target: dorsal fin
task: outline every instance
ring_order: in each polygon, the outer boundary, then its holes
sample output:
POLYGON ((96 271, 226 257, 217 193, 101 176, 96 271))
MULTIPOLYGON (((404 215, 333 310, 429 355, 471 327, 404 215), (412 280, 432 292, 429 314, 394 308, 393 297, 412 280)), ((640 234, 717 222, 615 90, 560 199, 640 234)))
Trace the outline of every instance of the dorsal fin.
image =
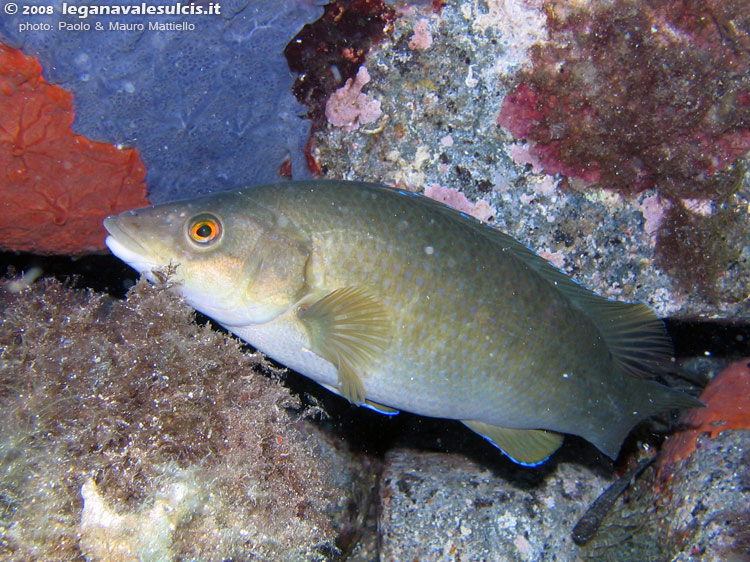
POLYGON ((649 376, 667 371, 672 357, 672 345, 662 321, 644 304, 632 304, 607 300, 582 286, 521 244, 514 241, 514 246, 509 248, 518 258, 553 285, 589 317, 599 331, 613 357, 614 362, 626 373, 637 376, 649 376))
POLYGON ((456 210, 424 196, 424 203, 435 211, 455 221, 462 221, 466 228, 491 240, 503 251, 520 261, 545 279, 569 299, 590 318, 600 333, 612 355, 615 363, 626 373, 637 376, 649 376, 669 371, 673 351, 672 344, 663 324, 648 307, 642 304, 631 304, 607 300, 582 286, 512 237, 464 213, 457 215, 456 210))

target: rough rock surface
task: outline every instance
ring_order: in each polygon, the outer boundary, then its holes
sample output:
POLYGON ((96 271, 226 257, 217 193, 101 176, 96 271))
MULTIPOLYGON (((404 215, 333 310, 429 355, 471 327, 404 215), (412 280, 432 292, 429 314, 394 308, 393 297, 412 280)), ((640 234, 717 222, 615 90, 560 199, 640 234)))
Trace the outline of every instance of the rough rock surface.
POLYGON ((475 562, 553 560, 574 560, 578 549, 571 537, 571 530, 589 505, 608 485, 610 480, 592 467, 562 461, 551 467, 536 469, 506 465, 503 471, 494 472, 462 455, 425 452, 405 449, 397 449, 386 454, 385 469, 381 477, 380 559, 385 562, 416 560, 424 562, 453 562, 457 560, 470 560, 475 562))
POLYGON ((746 561, 750 556, 750 445, 750 430, 726 431, 712 440, 705 434, 698 439, 698 449, 688 458, 672 466, 668 474, 660 473, 654 468, 649 469, 635 487, 616 503, 589 544, 581 549, 581 558, 594 561, 640 562, 647 560, 734 562, 746 561))
POLYGON ((659 512, 659 518, 662 522, 661 530, 665 534, 667 542, 680 546, 680 552, 672 559, 676 562, 687 562, 698 557, 707 562, 750 560, 750 430, 727 431, 713 439, 703 436, 699 438, 699 451, 675 468, 673 478, 663 493, 667 502, 659 512))
POLYGON ((661 560, 686 561, 690 560, 721 561, 747 560, 750 556, 750 417, 750 374, 748 359, 729 365, 715 376, 700 397, 707 407, 688 411, 683 415, 676 432, 669 436, 653 466, 610 512, 599 531, 582 552, 585 559, 622 561, 661 560))

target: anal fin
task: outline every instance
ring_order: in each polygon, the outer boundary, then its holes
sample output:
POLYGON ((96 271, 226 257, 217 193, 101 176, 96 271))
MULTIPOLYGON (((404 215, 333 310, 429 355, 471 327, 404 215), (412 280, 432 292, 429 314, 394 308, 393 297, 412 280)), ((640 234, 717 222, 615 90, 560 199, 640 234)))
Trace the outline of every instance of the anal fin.
POLYGON ((386 313, 382 302, 362 287, 345 287, 330 292, 309 306, 301 306, 297 312, 298 317, 307 328, 311 338, 311 350, 337 366, 339 382, 339 392, 352 403, 361 404, 366 400, 360 374, 384 352, 390 343, 391 321, 386 313))
POLYGON ((393 416, 399 414, 399 410, 384 405, 370 400, 366 399, 361 405, 370 409, 378 413, 389 416, 393 416))
POLYGON ((461 420, 465 425, 489 441, 516 463, 526 466, 536 466, 545 462, 561 445, 563 441, 563 435, 551 431, 532 429, 517 429, 507 428, 473 420, 461 420))

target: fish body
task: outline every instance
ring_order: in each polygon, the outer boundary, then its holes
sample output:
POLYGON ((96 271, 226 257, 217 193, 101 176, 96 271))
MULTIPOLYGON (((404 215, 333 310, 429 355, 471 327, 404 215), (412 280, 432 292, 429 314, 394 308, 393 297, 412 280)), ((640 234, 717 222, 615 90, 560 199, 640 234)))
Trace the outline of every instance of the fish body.
POLYGON ((374 184, 338 181, 311 181, 258 186, 126 212, 105 220, 111 252, 148 276, 154 269, 177 264, 175 277, 187 302, 272 358, 354 402, 387 413, 400 409, 427 416, 460 420, 498 446, 516 462, 532 465, 542 463, 560 444, 564 433, 582 436, 614 459, 628 431, 639 421, 660 410, 700 405, 696 400, 645 378, 642 373, 658 370, 671 355, 671 345, 660 321, 644 306, 607 301, 587 291, 512 238, 468 216, 419 195, 374 184))

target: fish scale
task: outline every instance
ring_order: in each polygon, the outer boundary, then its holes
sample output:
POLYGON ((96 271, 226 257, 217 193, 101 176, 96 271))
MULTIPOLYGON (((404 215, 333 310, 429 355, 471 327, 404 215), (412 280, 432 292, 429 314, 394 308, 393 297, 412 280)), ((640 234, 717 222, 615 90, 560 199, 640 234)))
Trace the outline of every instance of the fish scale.
POLYGON ((512 238, 446 206, 409 192, 361 182, 315 181, 260 186, 137 210, 106 219, 111 251, 145 274, 173 262, 182 292, 189 303, 276 360, 355 402, 387 413, 394 409, 463 421, 521 464, 541 463, 560 445, 562 432, 582 436, 614 458, 627 434, 637 422, 660 410, 700 405, 697 400, 639 376, 638 372, 658 371, 672 351, 661 323, 643 306, 606 301, 574 283, 512 238))

